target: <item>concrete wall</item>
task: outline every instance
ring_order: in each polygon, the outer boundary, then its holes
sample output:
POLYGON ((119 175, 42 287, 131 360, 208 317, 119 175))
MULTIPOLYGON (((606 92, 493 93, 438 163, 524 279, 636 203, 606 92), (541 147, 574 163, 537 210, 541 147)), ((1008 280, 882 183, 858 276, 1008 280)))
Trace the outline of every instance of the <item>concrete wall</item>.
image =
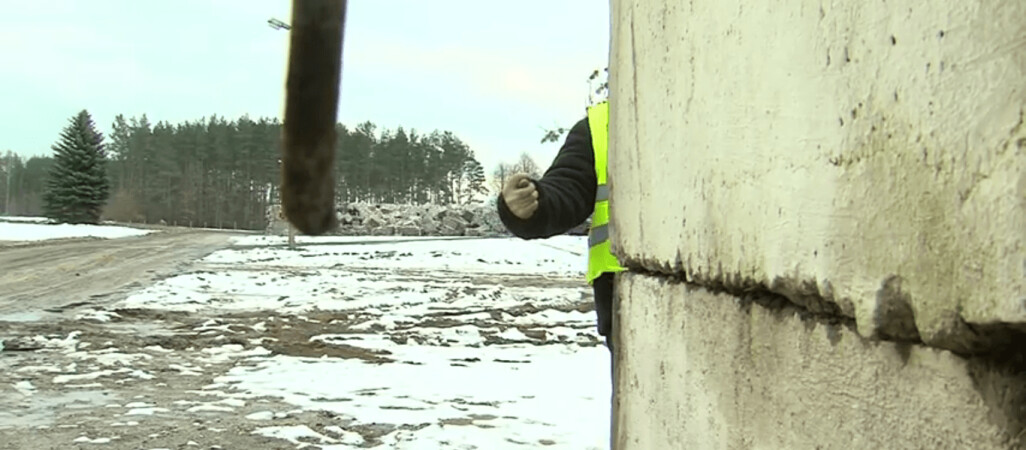
POLYGON ((1009 448, 1011 439, 1021 432, 1026 383, 1003 366, 981 358, 967 359, 946 351, 921 345, 868 340, 855 333, 852 321, 816 319, 784 298, 757 294, 742 297, 650 276, 629 274, 619 279, 622 293, 617 328, 622 350, 618 354, 615 440, 617 449, 821 449, 982 449, 1009 448))
POLYGON ((702 443, 711 448, 870 448, 893 437, 911 447, 939 448, 970 441, 984 448, 1005 445, 1023 430, 1026 400, 1017 389, 990 395, 978 378, 998 386, 1024 385, 1021 350, 1026 346, 1026 74, 1026 1, 1010 0, 944 2, 770 0, 612 1, 610 173, 614 250, 632 272, 620 293, 616 440, 621 448, 679 448, 678 443, 702 443), (829 323, 851 324, 835 331, 844 345, 824 341, 818 327, 829 323), (756 308, 739 304, 743 294, 778 300, 756 308), (782 303, 804 315, 773 316, 782 303), (781 401, 802 385, 803 401, 781 401), (922 364, 909 367, 896 348, 922 364), (759 348, 746 364, 738 357, 759 348))

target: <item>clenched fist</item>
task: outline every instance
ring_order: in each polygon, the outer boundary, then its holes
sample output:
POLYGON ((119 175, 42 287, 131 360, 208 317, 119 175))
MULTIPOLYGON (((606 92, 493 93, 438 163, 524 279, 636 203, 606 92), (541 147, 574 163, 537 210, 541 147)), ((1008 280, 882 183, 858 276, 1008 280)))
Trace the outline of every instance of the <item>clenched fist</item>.
POLYGON ((538 208, 538 192, 536 188, 529 178, 527 174, 519 173, 510 177, 506 182, 502 190, 502 196, 506 204, 512 213, 517 217, 523 220, 530 218, 538 208))

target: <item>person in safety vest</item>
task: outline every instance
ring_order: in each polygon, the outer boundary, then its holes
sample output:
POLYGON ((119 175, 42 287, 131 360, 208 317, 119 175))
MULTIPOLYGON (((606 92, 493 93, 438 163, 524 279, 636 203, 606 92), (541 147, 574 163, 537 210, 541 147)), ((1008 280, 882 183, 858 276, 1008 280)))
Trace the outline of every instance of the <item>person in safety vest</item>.
POLYGON ((588 107, 586 117, 573 126, 552 164, 540 179, 535 180, 524 174, 515 174, 505 182, 497 202, 499 216, 506 227, 512 234, 524 239, 546 238, 564 233, 581 224, 591 215, 592 219, 589 232, 587 282, 593 286, 598 331, 604 338, 611 353, 614 347, 612 332, 612 308, 614 273, 624 270, 610 250, 609 229, 609 189, 606 181, 609 109, 608 100, 588 107))

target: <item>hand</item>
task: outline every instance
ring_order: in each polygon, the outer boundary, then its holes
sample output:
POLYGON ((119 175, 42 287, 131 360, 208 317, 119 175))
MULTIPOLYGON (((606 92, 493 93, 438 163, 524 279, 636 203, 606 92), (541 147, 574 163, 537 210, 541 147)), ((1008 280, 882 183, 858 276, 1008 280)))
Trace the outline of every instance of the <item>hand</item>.
POLYGON ((530 218, 538 208, 538 192, 526 173, 518 173, 507 179, 502 191, 502 196, 511 212, 517 217, 523 220, 530 218))

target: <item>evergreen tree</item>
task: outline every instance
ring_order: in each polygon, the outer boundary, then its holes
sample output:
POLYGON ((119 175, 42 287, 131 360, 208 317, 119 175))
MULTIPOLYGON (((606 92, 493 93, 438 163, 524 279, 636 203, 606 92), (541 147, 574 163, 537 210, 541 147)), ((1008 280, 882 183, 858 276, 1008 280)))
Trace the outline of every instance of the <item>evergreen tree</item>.
POLYGON ((461 203, 465 204, 471 202, 480 194, 487 194, 486 179, 484 168, 480 162, 475 159, 467 159, 463 166, 463 174, 464 182, 462 183, 465 189, 461 203))
POLYGON ((112 126, 112 133, 109 135, 110 141, 106 147, 106 151, 110 158, 112 163, 111 172, 112 185, 122 191, 134 181, 130 177, 128 162, 130 147, 130 127, 123 115, 120 114, 116 116, 112 126))
POLYGON ((0 162, 0 169, 2 169, 3 180, 0 183, 0 199, 4 202, 3 215, 11 215, 12 207, 12 189, 15 173, 15 164, 17 157, 12 151, 7 150, 0 162))
MULTIPOLYGON (((266 226, 265 210, 268 204, 279 201, 281 124, 277 119, 242 116, 234 120, 214 115, 191 121, 175 123, 150 119, 144 114, 138 117, 117 116, 104 138, 111 193, 103 212, 105 218, 121 221, 165 222, 196 226, 259 229, 266 226)), ((446 204, 476 200, 475 190, 481 177, 472 150, 453 133, 448 131, 423 132, 403 127, 387 129, 365 121, 351 128, 337 123, 336 190, 340 202, 404 202, 446 204)), ((55 159, 47 157, 14 162, 11 180, 11 213, 41 215, 47 174, 55 159)), ((0 190, 0 204, 5 199, 0 190)))
POLYGON ((54 157, 32 157, 25 161, 23 165, 16 158, 12 191, 14 197, 12 201, 15 207, 14 211, 15 215, 39 216, 44 214, 42 198, 46 190, 47 175, 50 171, 54 163, 54 157))
POLYGON ((44 207, 46 216, 59 222, 78 223, 97 223, 109 195, 109 182, 106 171, 106 155, 104 149, 102 134, 97 131, 90 115, 85 109, 69 120, 69 124, 62 132, 59 141, 52 147, 55 152, 54 164, 49 173, 46 192, 44 196, 44 207))

